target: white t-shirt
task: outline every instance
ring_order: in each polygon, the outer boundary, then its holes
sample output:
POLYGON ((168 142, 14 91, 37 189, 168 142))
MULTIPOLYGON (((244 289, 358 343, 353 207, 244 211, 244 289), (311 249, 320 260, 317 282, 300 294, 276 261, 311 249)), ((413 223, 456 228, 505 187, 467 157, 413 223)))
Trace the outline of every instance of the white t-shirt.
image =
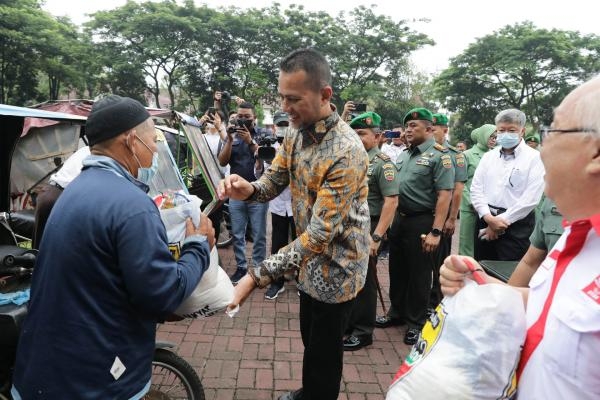
MULTIPOLYGON (((219 167, 224 175, 229 175, 230 169, 229 163, 225 167, 219 165, 218 158, 219 143, 221 140, 219 134, 204 134, 204 138, 205 138, 212 153, 215 157, 217 159, 217 163, 219 167)), ((224 144, 221 144, 221 151, 224 146, 224 144)))
POLYGON ((49 181, 53 182, 59 185, 64 188, 74 179, 81 173, 82 165, 82 161, 90 154, 90 150, 88 146, 85 146, 80 148, 68 158, 57 172, 51 175, 49 181))
MULTIPOLYGON (((600 214, 592 218, 592 226, 581 249, 567 265, 566 269, 558 283, 548 314, 542 340, 532 354, 525 366, 518 384, 518 400, 536 399, 551 400, 596 400, 600 398, 600 214)), ((527 308, 527 324, 529 328, 539 319, 550 290, 559 254, 564 250, 567 239, 571 232, 571 227, 567 227, 565 231, 531 279, 527 308)))

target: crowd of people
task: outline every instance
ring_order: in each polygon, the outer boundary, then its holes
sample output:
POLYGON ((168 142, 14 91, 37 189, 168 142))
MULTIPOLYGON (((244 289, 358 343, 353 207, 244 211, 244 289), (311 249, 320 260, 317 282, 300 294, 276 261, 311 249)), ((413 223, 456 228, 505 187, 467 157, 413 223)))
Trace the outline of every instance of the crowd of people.
MULTIPOLYGON (((519 262, 508 284, 520 289, 526 305, 528 330, 519 368, 519 399, 600 398, 600 375, 594 366, 600 349, 600 220, 600 78, 593 79, 571 92, 556 110, 552 127, 541 134, 526 134, 526 115, 518 109, 499 110, 494 121, 472 130, 470 149, 464 141, 452 146, 448 116, 420 107, 407 111, 401 123, 384 132, 384 122, 375 111, 356 112, 356 103, 347 101, 340 116, 332 102, 331 69, 325 57, 313 49, 298 49, 280 62, 278 89, 282 110, 274 114, 270 128, 258 128, 254 105, 238 98, 236 109, 228 114, 217 91, 214 107, 200 117, 206 139, 225 176, 218 189, 220 199, 229 200, 236 268, 230 279, 236 286, 231 307, 242 305, 255 288, 268 288, 264 297, 274 301, 285 288, 285 281, 293 281, 300 297, 300 328, 304 351, 301 388, 279 397, 283 400, 333 400, 338 398, 345 351, 355 351, 373 344, 373 330, 405 325, 404 344, 415 345, 425 321, 444 295, 455 295, 470 277, 465 261, 495 260, 519 262), (389 248, 389 310, 377 317, 378 261, 389 248), (275 137, 276 157, 265 161, 258 141, 267 136, 275 137), (272 254, 266 255, 267 213, 272 221, 272 254), (451 241, 460 224, 458 255, 451 255, 451 241), (246 256, 247 237, 252 240, 252 258, 246 256)), ((131 364, 150 365, 155 323, 173 311, 193 289, 208 265, 208 254, 216 238, 209 218, 203 216, 199 227, 188 221, 185 244, 178 262, 171 258, 158 212, 144 193, 157 164, 152 122, 144 108, 134 100, 113 96, 95 103, 86 128, 92 155, 83 160, 83 171, 64 192, 47 222, 33 285, 30 311, 21 338, 13 390, 14 398, 55 398, 54 393, 88 394, 88 398, 139 398, 148 390, 149 370, 125 367, 131 364), (76 236, 87 252, 63 251, 55 242, 69 240, 66 234, 76 236), (64 368, 81 363, 86 366, 65 381, 64 368), (67 339, 68 346, 45 343, 49 337, 67 339), (108 185, 119 186, 118 196, 102 190, 108 185), (94 193, 94 202, 81 202, 82 194, 94 193), (113 374, 98 380, 104 367, 113 374), (109 116, 121 111, 128 119, 109 116), (63 280, 46 278, 59 273, 63 280), (70 202, 69 212, 60 204, 70 202)), ((483 272, 488 283, 501 283, 483 272)))

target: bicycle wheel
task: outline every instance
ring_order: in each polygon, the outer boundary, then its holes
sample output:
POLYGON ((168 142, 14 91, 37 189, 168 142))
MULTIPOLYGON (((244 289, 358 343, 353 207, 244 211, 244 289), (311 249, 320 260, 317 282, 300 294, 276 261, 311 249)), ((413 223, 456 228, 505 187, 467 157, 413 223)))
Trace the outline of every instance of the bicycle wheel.
POLYGON ((223 216, 220 222, 220 232, 218 237, 216 243, 217 248, 224 248, 229 246, 233 241, 233 237, 232 233, 231 228, 230 218, 228 209, 225 208, 222 214, 223 216))
POLYGON ((164 349, 156 349, 152 365, 152 375, 151 386, 149 391, 143 399, 148 400, 205 400, 204 390, 201 381, 192 366, 186 361, 171 351, 164 349))

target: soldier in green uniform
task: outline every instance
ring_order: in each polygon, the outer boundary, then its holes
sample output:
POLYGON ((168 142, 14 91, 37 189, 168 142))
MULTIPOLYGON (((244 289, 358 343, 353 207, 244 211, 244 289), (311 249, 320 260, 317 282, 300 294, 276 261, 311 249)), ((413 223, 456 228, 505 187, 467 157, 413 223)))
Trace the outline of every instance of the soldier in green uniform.
POLYGON ((377 257, 382 239, 391 224, 398 205, 399 183, 396 167, 389 157, 380 150, 378 145, 382 135, 379 129, 381 120, 380 116, 373 112, 366 112, 353 119, 350 124, 361 139, 369 157, 369 164, 367 173, 369 181, 368 198, 368 203, 371 221, 370 228, 371 236, 369 266, 366 281, 362 290, 358 295, 353 306, 348 329, 349 335, 344 341, 344 350, 353 351, 371 344, 376 315, 377 297, 377 257))
POLYGON ((536 131, 535 133, 531 133, 525 136, 524 140, 528 146, 534 149, 539 150, 540 141, 540 136, 536 131))
POLYGON ((478 216, 471 203, 470 194, 470 187, 476 168, 484 153, 496 146, 496 126, 493 124, 486 124, 471 131, 471 138, 474 143, 474 145, 463 153, 466 159, 468 179, 463 190, 462 201, 460 207, 460 226, 459 249, 459 254, 474 257, 474 246, 475 230, 477 226, 478 216))
MULTIPOLYGON (((448 150, 448 154, 451 156, 455 172, 455 180, 450 209, 448 216, 444 224, 440 245, 437 254, 437 265, 441 265, 446 257, 450 255, 452 239, 455 229, 464 186, 467 179, 467 165, 464 154, 455 147, 450 145, 447 140, 448 128, 448 119, 445 114, 437 113, 432 116, 433 127, 432 125, 434 140, 448 150)), ((434 272, 431 301, 430 306, 434 309, 443 297, 440 289, 439 280, 439 269, 434 267, 434 272)))
POLYGON ((412 345, 417 341, 422 326, 426 319, 432 281, 433 268, 438 268, 433 257, 439 245, 444 224, 447 218, 454 184, 454 170, 448 150, 434 141, 432 133, 432 113, 424 108, 417 108, 408 112, 404 119, 406 138, 411 147, 402 153, 397 162, 400 183, 399 206, 390 230, 390 247, 389 266, 391 307, 387 315, 377 317, 376 326, 383 328, 394 325, 409 324, 403 342, 412 345))
POLYGON ((536 223, 533 232, 530 237, 530 246, 508 281, 510 285, 518 287, 527 287, 531 278, 537 269, 539 267, 563 232, 563 217, 552 200, 544 196, 540 206, 536 213, 536 223))

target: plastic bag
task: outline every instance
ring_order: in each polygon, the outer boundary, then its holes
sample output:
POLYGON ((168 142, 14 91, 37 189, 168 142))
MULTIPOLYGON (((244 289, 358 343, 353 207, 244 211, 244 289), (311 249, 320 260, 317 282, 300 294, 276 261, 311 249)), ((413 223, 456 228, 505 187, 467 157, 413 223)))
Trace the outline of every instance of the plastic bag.
MULTIPOLYGON (((186 318, 194 318, 210 316, 224 309, 232 302, 234 295, 234 288, 229 278, 225 272, 218 264, 218 253, 216 247, 211 250, 209 267, 204 273, 199 283, 192 293, 175 311, 175 315, 186 318)), ((166 228, 170 249, 175 259, 179 258, 182 244, 185 238, 186 226, 186 219, 190 217, 196 226, 200 223, 200 207, 203 201, 196 196, 177 192, 157 196, 154 200, 160 210, 161 218, 166 228)))
POLYGON ((445 297, 425 324, 418 341, 413 347, 398 371, 387 393, 386 400, 473 399, 479 400, 492 399, 510 399, 516 392, 516 370, 526 333, 525 310, 521 294, 516 290, 508 286, 496 284, 487 284, 479 285, 467 278, 465 287, 452 297, 445 297))

